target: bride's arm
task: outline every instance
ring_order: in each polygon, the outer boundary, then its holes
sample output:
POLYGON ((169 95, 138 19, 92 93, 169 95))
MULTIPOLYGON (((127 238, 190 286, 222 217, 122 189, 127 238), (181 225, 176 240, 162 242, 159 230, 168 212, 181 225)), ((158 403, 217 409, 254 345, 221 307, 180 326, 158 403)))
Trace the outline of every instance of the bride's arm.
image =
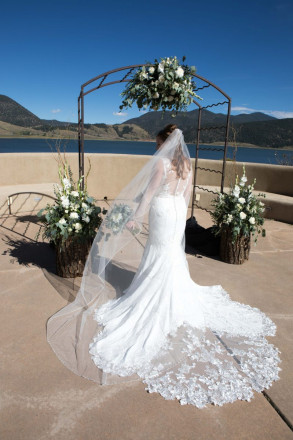
POLYGON ((188 178, 187 186, 186 187, 184 191, 184 196, 186 203, 187 208, 189 205, 190 197, 192 192, 193 186, 193 173, 191 168, 190 174, 188 178))

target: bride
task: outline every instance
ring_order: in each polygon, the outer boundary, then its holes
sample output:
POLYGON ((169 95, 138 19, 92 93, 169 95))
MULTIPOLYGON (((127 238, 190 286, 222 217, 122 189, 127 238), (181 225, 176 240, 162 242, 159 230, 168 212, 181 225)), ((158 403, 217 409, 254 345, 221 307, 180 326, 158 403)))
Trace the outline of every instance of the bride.
POLYGON ((181 404, 192 404, 200 408, 210 403, 219 405, 241 399, 250 401, 254 391, 260 392, 278 379, 279 363, 278 349, 267 341, 266 337, 275 335, 275 324, 258 309, 231 300, 228 294, 220 285, 200 286, 191 279, 184 250, 185 244, 184 236, 187 210, 192 188, 192 169, 190 157, 182 132, 174 125, 169 125, 157 135, 157 150, 150 160, 122 191, 112 204, 96 236, 86 263, 80 289, 74 302, 66 306, 50 318, 47 325, 47 338, 53 349, 64 365, 79 375, 103 384, 111 384, 127 380, 142 380, 149 392, 158 392, 166 399, 178 399, 181 404))

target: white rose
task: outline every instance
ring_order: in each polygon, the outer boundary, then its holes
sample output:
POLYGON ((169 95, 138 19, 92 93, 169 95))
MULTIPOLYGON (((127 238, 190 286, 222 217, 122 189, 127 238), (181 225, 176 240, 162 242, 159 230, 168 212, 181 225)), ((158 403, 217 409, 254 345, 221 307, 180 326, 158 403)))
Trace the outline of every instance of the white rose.
POLYGON ((240 212, 240 217, 243 221, 246 217, 246 214, 244 212, 240 212))
POLYGON ((74 219, 78 219, 79 217, 79 216, 76 212, 72 212, 71 214, 70 212, 70 218, 74 219))
POLYGON ((82 220, 87 223, 89 223, 90 219, 88 216, 82 216, 82 220))
POLYGON ((74 227, 76 231, 78 231, 82 229, 82 225, 80 223, 76 223, 72 226, 74 227))
POLYGON ((244 200, 246 199, 242 197, 238 199, 239 203, 244 204, 246 200, 244 200))
POLYGON ((158 97, 159 99, 159 95, 160 96, 158 92, 156 92, 153 96, 153 98, 157 99, 158 97))
POLYGON ((68 208, 70 204, 69 200, 66 196, 62 196, 61 199, 62 206, 65 208, 68 208))
POLYGON ((149 69, 149 73, 152 74, 153 74, 155 70, 154 67, 150 67, 149 69))
POLYGON ((183 71, 182 67, 178 67, 175 72, 177 76, 177 77, 182 78, 184 75, 184 69, 183 71))
POLYGON ((88 207, 88 205, 86 203, 82 202, 82 206, 81 204, 82 208, 87 209, 88 207))
POLYGON ((71 195, 75 197, 78 197, 79 195, 78 191, 71 191, 71 195))
POLYGON ((255 224, 255 218, 254 217, 250 217, 249 220, 250 224, 253 224, 251 225, 255 224))
POLYGON ((59 221, 59 224, 63 224, 62 225, 66 224, 66 220, 63 218, 62 217, 59 221))

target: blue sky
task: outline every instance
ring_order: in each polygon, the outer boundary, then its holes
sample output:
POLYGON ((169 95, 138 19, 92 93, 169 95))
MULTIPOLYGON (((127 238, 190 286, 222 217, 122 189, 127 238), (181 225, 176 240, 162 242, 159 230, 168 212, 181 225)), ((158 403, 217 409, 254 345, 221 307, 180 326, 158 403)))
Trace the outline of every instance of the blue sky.
MULTIPOLYGON (((197 66, 197 73, 215 83, 232 98, 232 114, 262 111, 277 117, 293 117, 293 59, 292 55, 293 37, 293 0, 200 1, 192 0, 155 0, 94 1, 86 0, 16 1, 12 0, 1 4, 1 46, 0 93, 9 96, 41 118, 77 122, 77 97, 82 83, 106 71, 124 66, 152 61, 156 58, 171 56, 186 57, 186 64, 197 66)), ((119 123, 128 118, 141 115, 137 109, 127 110, 125 115, 119 116, 120 94, 124 86, 116 85, 94 92, 86 97, 85 108, 85 122, 119 123)))

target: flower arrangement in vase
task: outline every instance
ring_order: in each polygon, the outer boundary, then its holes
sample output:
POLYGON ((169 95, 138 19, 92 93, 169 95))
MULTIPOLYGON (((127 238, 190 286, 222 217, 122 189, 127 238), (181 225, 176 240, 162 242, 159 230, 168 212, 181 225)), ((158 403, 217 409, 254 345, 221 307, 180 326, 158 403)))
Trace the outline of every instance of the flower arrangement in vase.
MULTIPOLYGON (((55 245, 56 251, 56 258, 57 274, 64 277, 72 277, 81 276, 83 271, 86 259, 93 240, 102 221, 101 214, 106 214, 107 211, 95 205, 95 199, 88 195, 86 183, 84 190, 81 190, 81 182, 83 175, 76 184, 73 180, 71 169, 66 161, 59 168, 59 176, 61 185, 54 186, 54 192, 56 197, 56 201, 54 205, 47 204, 45 208, 41 209, 37 214, 44 226, 42 236, 55 245)), ((39 238, 40 230, 36 237, 39 238)))
POLYGON ((259 193, 256 197, 253 193, 256 178, 252 184, 247 185, 247 178, 245 174, 245 168, 243 165, 243 174, 241 178, 236 177, 235 185, 231 188, 229 193, 219 193, 217 197, 212 202, 214 209, 211 215, 215 225, 213 229, 216 235, 220 234, 221 238, 220 249, 220 256, 223 261, 236 264, 242 264, 249 256, 251 235, 254 236, 254 242, 257 243, 257 238, 260 233, 265 237, 265 230, 263 227, 264 222, 263 213, 265 209, 264 204, 258 197, 266 198, 264 193, 259 193))

